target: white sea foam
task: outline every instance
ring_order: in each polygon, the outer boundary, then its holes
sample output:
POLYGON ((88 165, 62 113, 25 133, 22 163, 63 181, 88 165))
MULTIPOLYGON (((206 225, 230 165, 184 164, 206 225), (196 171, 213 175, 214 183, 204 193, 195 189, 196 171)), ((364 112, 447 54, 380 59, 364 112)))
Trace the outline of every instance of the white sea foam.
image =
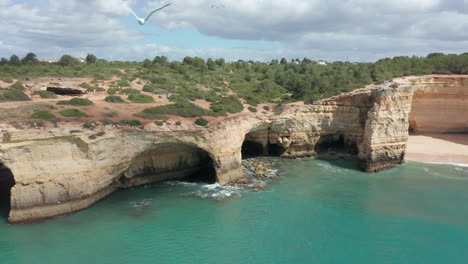
POLYGON ((236 197, 241 196, 242 189, 231 186, 223 186, 218 183, 210 184, 189 183, 185 182, 175 181, 170 181, 165 183, 173 186, 176 185, 183 185, 197 189, 195 191, 187 192, 184 196, 192 196, 209 199, 221 200, 230 197, 236 197))
POLYGON ((429 164, 442 165, 449 165, 459 167, 463 167, 468 168, 468 164, 459 163, 447 162, 441 162, 425 161, 415 161, 418 162, 429 164))
POLYGON ((216 183, 214 184, 201 185, 199 190, 189 193, 189 195, 191 195, 202 198, 211 198, 216 200, 220 200, 231 197, 236 197, 241 196, 241 189, 231 186, 223 186, 216 183))

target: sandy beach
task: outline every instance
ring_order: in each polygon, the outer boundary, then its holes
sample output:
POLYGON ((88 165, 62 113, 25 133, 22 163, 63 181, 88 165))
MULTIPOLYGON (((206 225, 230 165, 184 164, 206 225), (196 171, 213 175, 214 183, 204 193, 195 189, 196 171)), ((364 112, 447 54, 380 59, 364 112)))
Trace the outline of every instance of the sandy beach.
POLYGON ((416 135, 410 135, 408 142, 406 154, 406 159, 416 161, 436 163, 452 163, 468 165, 468 134, 420 134, 416 135))

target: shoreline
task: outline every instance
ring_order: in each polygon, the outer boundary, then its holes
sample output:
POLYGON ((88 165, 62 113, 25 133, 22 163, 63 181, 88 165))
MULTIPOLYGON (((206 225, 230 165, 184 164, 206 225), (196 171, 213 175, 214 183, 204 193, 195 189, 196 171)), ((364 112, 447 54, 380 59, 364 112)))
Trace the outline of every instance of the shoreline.
POLYGON ((436 164, 443 164, 464 167, 468 167, 468 134, 414 134, 409 136, 405 160, 436 164))

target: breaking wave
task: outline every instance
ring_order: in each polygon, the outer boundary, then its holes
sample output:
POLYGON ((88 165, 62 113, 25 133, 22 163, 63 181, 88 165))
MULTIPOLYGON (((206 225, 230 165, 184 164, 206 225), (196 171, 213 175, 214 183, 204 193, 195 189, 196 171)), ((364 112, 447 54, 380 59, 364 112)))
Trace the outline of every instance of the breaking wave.
POLYGON ((201 198, 208 199, 220 200, 233 197, 240 197, 242 192, 242 188, 238 188, 233 186, 223 186, 217 183, 211 184, 190 183, 186 182, 174 181, 170 181, 165 184, 174 185, 180 185, 188 187, 188 192, 184 194, 184 196, 197 197, 201 198))

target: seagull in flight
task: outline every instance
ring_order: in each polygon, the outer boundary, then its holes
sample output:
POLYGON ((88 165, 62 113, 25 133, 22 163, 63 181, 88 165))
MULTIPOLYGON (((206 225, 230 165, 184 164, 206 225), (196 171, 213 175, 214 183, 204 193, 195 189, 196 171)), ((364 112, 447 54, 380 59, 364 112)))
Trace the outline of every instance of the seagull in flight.
POLYGON ((136 18, 138 22, 140 25, 144 25, 148 20, 154 13, 163 9, 171 5, 173 3, 168 3, 170 4, 167 4, 150 12, 146 17, 147 18, 142 18, 138 17, 134 11, 129 7, 126 4, 125 6, 136 18))

